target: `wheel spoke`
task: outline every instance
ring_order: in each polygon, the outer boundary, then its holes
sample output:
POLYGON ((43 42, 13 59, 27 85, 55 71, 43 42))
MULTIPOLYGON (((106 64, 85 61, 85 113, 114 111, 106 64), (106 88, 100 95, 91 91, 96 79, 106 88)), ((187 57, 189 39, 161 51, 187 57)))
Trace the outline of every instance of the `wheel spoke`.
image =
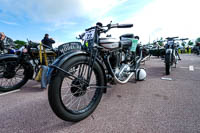
POLYGON ((87 101, 88 103, 89 99, 87 92, 84 96, 84 97, 86 100, 86 102, 85 102, 87 106, 87 101))
POLYGON ((78 77, 79 76, 83 76, 81 75, 82 71, 82 66, 84 66, 84 64, 81 64, 79 67, 78 77))
POLYGON ((69 108, 73 106, 76 102, 79 102, 77 101, 81 98, 78 98, 78 99, 73 102, 72 101, 69 105, 68 103, 67 105, 69 108))
POLYGON ((77 109, 78 111, 81 101, 82 98, 79 98, 79 101, 77 107, 77 109))
MULTIPOLYGON (((67 96, 73 96, 79 93, 81 91, 77 91, 80 89, 76 90, 76 92, 67 94, 64 95, 63 98, 67 96)), ((69 93, 70 88, 68 91, 69 93)))

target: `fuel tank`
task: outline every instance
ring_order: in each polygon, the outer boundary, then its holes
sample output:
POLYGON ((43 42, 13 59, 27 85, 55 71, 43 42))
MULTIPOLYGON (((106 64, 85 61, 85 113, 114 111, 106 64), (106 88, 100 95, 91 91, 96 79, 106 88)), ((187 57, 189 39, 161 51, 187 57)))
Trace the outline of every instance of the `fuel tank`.
POLYGON ((100 38, 100 45, 105 48, 108 49, 113 49, 121 47, 120 46, 119 40, 115 38, 109 38, 111 37, 107 38, 100 38))

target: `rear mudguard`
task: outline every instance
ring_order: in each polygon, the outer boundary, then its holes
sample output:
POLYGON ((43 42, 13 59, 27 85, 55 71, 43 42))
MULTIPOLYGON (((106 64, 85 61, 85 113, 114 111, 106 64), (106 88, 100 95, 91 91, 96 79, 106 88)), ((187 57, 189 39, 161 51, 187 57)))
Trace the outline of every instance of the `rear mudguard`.
POLYGON ((0 61, 3 60, 5 60, 9 58, 10 59, 18 59, 18 56, 14 54, 4 54, 0 55, 0 61))
POLYGON ((3 60, 13 59, 19 61, 23 64, 26 64, 24 65, 28 76, 28 79, 32 79, 34 73, 32 64, 30 62, 23 60, 19 60, 19 56, 14 54, 4 54, 0 55, 0 62, 3 60))
MULTIPOLYGON (((48 66, 43 66, 42 69, 43 67, 42 77, 41 84, 41 88, 47 88, 47 85, 50 81, 53 76, 57 75, 57 72, 61 70, 57 69, 60 68, 65 62, 73 57, 82 55, 83 56, 87 56, 89 57, 88 53, 84 51, 76 50, 78 51, 71 51, 65 54, 64 54, 56 59, 52 64, 47 67, 48 66), (56 68, 57 66, 59 68, 56 68), (55 65, 56 67, 54 67, 55 65)), ((105 83, 104 87, 105 86, 107 85, 107 80, 104 68, 102 64, 97 58, 96 60, 102 69, 103 71, 105 83)), ((103 91, 105 93, 106 91, 106 87, 103 91)))

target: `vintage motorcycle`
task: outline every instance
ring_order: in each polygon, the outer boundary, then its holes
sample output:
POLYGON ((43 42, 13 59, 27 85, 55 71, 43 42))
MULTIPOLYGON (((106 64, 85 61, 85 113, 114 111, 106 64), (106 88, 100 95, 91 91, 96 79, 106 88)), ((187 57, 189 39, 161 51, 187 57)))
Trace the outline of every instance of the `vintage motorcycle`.
POLYGON ((81 49, 81 43, 77 42, 73 42, 65 43, 61 45, 56 49, 54 49, 48 46, 41 43, 36 43, 28 40, 28 45, 17 50, 16 49, 8 48, 6 54, 4 54, 0 55, 0 91, 3 92, 9 91, 13 90, 18 89, 24 85, 29 80, 33 80, 40 81, 41 79, 42 70, 41 66, 51 64, 57 57, 61 55, 67 51, 69 51, 72 49, 81 49))
POLYGON ((105 93, 108 87, 108 83, 113 84, 119 83, 124 84, 130 80, 133 75, 136 80, 143 80, 146 78, 146 74, 145 70, 140 68, 140 62, 142 59, 142 50, 140 50, 140 56, 136 56, 136 49, 138 40, 134 39, 133 34, 126 34, 121 36, 119 42, 114 38, 109 37, 101 38, 100 35, 107 32, 113 28, 129 28, 133 26, 132 24, 108 24, 107 26, 103 26, 101 23, 97 23, 96 26, 86 29, 84 34, 80 36, 84 41, 83 45, 82 50, 76 50, 68 52, 64 54, 58 58, 48 67, 44 66, 43 70, 42 79, 41 83, 43 88, 47 87, 48 82, 49 83, 48 92, 48 97, 50 105, 55 114, 60 118, 64 120, 69 121, 76 122, 82 120, 87 117, 95 110, 99 103, 102 97, 102 94, 105 93))
POLYGON ((169 37, 165 39, 167 40, 167 42, 165 46, 165 69, 166 75, 169 75, 171 71, 171 68, 174 64, 175 68, 178 61, 178 52, 177 47, 175 42, 177 37, 169 37))
MULTIPOLYGON (((19 49, 7 48, 7 53, 5 54, 0 55, 0 91, 3 92, 9 91, 13 90, 18 89, 24 85, 30 79, 35 79, 34 76, 34 72, 35 74, 35 78, 38 74, 40 69, 40 65, 47 63, 43 57, 43 61, 40 60, 40 54, 45 51, 41 51, 38 49, 39 43, 35 43, 31 41, 28 41, 28 45, 19 49)), ((54 57, 55 56, 57 55, 55 51, 51 51, 54 57)))

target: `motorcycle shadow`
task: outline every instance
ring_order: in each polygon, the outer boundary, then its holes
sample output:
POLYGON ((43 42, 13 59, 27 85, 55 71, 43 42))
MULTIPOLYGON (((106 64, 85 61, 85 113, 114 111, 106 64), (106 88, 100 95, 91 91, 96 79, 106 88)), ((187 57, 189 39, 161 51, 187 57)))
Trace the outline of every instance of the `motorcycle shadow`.
POLYGON ((159 78, 163 76, 166 76, 165 71, 165 67, 154 67, 156 66, 148 68, 146 72, 147 72, 148 78, 159 78))
POLYGON ((62 130, 66 130, 72 126, 76 124, 76 123, 69 122, 63 121, 52 125, 51 125, 43 127, 35 131, 37 132, 41 132, 39 133, 46 132, 55 132, 55 133, 62 130))

